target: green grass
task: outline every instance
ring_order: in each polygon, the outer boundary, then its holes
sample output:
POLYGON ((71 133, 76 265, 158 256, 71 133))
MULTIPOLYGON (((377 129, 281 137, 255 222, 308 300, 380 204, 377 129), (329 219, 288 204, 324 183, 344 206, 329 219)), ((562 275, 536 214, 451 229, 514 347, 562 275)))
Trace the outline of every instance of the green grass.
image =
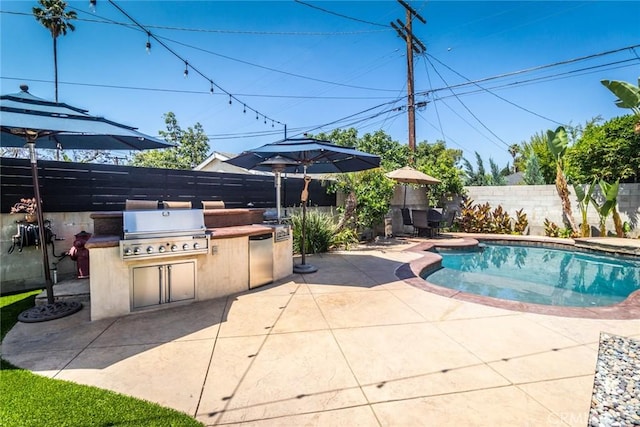
MULTIPOLYGON (((28 371, 17 368, 0 358, 0 426, 106 426, 203 426, 199 422, 183 413, 148 402, 94 387, 80 385, 66 381, 56 380, 36 375, 28 371)), ((3 338, 15 323, 20 312, 33 306, 35 295, 41 291, 33 291, 25 293, 0 297, 1 337, 3 338)))

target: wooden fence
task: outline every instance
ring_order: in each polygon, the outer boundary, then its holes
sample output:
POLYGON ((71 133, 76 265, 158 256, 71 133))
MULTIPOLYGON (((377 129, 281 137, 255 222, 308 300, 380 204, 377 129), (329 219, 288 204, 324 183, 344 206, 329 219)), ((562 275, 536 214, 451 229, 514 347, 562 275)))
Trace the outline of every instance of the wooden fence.
MULTIPOLYGON (((38 161, 39 179, 44 212, 75 212, 123 210, 126 199, 191 201, 194 208, 199 208, 204 200, 223 200, 227 208, 238 208, 252 206, 258 208, 275 208, 274 176, 134 167, 99 164, 46 161, 38 161)), ((0 211, 8 214, 12 205, 21 198, 33 197, 33 187, 29 160, 1 157, 0 162, 0 211)), ((300 196, 303 186, 303 179, 290 177, 282 180, 282 205, 294 206, 300 203, 300 196)), ((314 179, 309 186, 309 204, 313 206, 334 206, 336 202, 335 194, 328 194, 323 183, 314 179)))

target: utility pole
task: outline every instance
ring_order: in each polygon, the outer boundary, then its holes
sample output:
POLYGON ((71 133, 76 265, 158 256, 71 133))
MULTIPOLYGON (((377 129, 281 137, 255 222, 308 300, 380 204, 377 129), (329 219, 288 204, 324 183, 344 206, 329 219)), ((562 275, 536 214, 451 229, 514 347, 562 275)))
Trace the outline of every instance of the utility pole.
POLYGON ((414 81, 413 58, 414 52, 418 54, 426 52, 426 47, 418 38, 414 36, 412 29, 412 23, 414 16, 424 24, 426 24, 426 20, 406 2, 402 0, 396 0, 406 9, 405 23, 398 19, 394 22, 390 23, 391 27, 395 29, 401 39, 405 39, 407 52, 407 90, 408 94, 407 99, 408 125, 408 143, 410 151, 415 151, 416 144, 415 123, 415 102, 414 81))

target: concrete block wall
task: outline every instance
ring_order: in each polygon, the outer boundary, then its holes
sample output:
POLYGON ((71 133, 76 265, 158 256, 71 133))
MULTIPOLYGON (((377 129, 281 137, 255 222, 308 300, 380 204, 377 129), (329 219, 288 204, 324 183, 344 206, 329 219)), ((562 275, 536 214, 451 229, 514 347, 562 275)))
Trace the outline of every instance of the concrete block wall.
MULTIPOLYGON (((544 235, 544 223, 545 217, 559 226, 563 224, 561 202, 554 185, 519 185, 515 186, 497 186, 465 187, 468 197, 478 204, 488 203, 494 208, 500 205, 514 218, 516 210, 523 209, 527 215, 530 229, 528 234, 537 235, 544 235)), ((636 237, 640 234, 640 183, 631 183, 627 184, 620 184, 617 207, 623 222, 628 222, 634 227, 629 236, 636 237)), ((572 213, 577 223, 581 224, 582 218, 573 189, 570 187, 572 213)), ((594 207, 589 205, 587 220, 595 229, 599 228, 599 217, 594 207)), ((614 232, 613 220, 610 215, 606 223, 608 232, 614 232)), ((596 193, 596 198, 600 195, 596 193)))

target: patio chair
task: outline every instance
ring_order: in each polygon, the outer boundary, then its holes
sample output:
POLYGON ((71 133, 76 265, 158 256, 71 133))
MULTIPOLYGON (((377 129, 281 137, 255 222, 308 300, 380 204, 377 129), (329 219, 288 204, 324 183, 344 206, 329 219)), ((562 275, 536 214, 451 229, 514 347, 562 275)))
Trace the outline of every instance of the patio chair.
POLYGON ((403 226, 411 226, 412 232, 411 230, 411 235, 416 235, 418 230, 414 227, 409 208, 402 208, 401 210, 403 222, 403 226))
POLYGON ((225 205, 224 201, 202 201, 201 204, 202 202, 203 209, 224 209, 225 205))
POLYGON ((440 229, 444 226, 443 215, 443 208, 432 208, 428 210, 427 219, 428 217, 428 224, 431 229, 435 230, 435 234, 436 236, 440 234, 440 229))
POLYGON ((411 209, 411 215, 413 222, 413 226, 417 231, 417 236, 427 237, 431 237, 432 233, 432 230, 428 222, 428 214, 427 210, 421 210, 411 209))

